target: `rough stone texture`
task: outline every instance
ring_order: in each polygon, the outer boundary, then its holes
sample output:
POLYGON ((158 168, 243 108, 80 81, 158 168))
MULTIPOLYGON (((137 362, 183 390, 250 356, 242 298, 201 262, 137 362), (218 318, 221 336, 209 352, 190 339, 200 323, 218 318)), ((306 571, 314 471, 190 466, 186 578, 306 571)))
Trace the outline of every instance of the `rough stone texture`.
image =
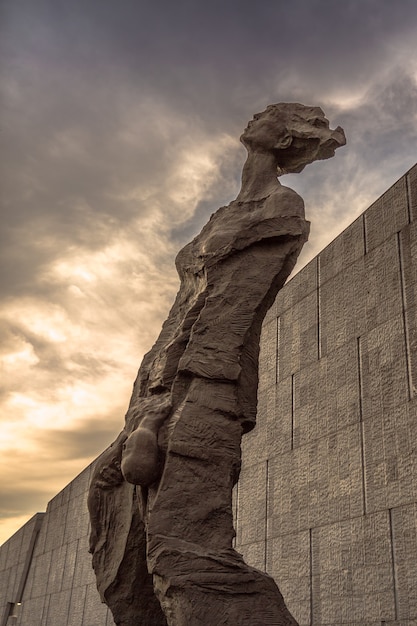
MULTIPOLYGON (((308 362, 276 384, 272 374, 276 366, 269 343, 276 343, 272 329, 278 317, 317 290, 317 265, 321 265, 321 287, 341 273, 337 289, 343 290, 342 274, 359 261, 364 247, 354 237, 349 245, 337 239, 281 290, 264 323, 272 328, 262 334, 260 364, 261 381, 256 428, 243 439, 241 479, 235 489, 233 504, 237 534, 236 549, 243 554, 248 563, 274 576, 289 608, 301 626, 387 626, 417 626, 417 531, 416 400, 407 394, 407 381, 416 379, 415 299, 417 279, 417 225, 413 222, 381 241, 382 247, 392 238, 399 240, 398 251, 402 259, 402 272, 393 271, 398 265, 390 254, 374 251, 382 266, 371 274, 369 289, 375 294, 380 293, 387 276, 392 276, 391 285, 404 305, 403 324, 398 322, 398 301, 386 306, 384 297, 379 298, 381 312, 372 315, 378 326, 367 326, 359 338, 346 332, 345 344, 329 337, 330 349, 314 362, 308 362), (280 478, 275 475, 278 467, 295 472, 296 480, 292 490, 285 488, 285 507, 299 498, 299 521, 313 513, 318 524, 312 528, 286 526, 281 530, 277 522, 280 478), (347 503, 351 497, 346 488, 354 477, 355 466, 348 461, 356 458, 358 441, 341 433, 358 425, 363 491, 358 502, 347 503), (321 510, 315 499, 324 495, 328 462, 334 470, 339 453, 341 464, 332 480, 341 501, 321 510), (304 385, 311 419, 297 391, 297 383, 304 385), (277 458, 293 454, 295 460, 284 466, 277 458), (392 376, 398 377, 399 384, 391 385, 392 376), (319 386, 326 401, 318 397, 319 386), (328 459, 327 446, 333 451, 328 459), (332 267, 337 257, 337 271, 332 267)), ((51 615, 60 608, 58 626, 115 626, 111 612, 101 605, 91 569, 91 558, 87 551, 88 522, 86 492, 92 468, 88 468, 49 503, 32 557, 17 626, 57 626, 51 615), (54 571, 53 551, 63 546, 67 545, 64 576, 54 571), (61 588, 52 594, 46 593, 50 581, 61 580, 61 588), (69 605, 65 591, 72 591, 69 605), (57 508, 61 513, 49 515, 57 508)), ((0 619, 9 603, 17 600, 13 590, 19 586, 34 519, 0 548, 0 619)), ((364 290, 352 291, 352 300, 346 303, 353 317, 362 315, 364 290)), ((331 309, 322 298, 322 315, 326 310, 326 324, 331 318, 331 309)), ((415 184, 417 177, 417 165, 405 176, 415 184)), ((361 231, 356 222, 351 227, 360 238, 361 231)), ((377 218, 371 228, 378 228, 377 218)), ((351 324, 364 324, 359 319, 351 324)))
MULTIPOLYGON (((92 524, 91 547, 98 588, 104 601, 111 607, 117 625, 138 622, 147 602, 152 600, 149 593, 152 574, 154 589, 164 611, 155 622, 172 626, 217 626, 221 624, 295 624, 273 580, 259 570, 248 566, 232 548, 233 534, 232 488, 239 478, 241 436, 256 425, 259 344, 262 321, 290 273, 308 234, 303 202, 295 192, 279 184, 277 174, 301 171, 308 163, 333 156, 336 148, 346 143, 342 129, 331 130, 322 110, 297 104, 277 104, 254 116, 240 138, 249 153, 242 173, 242 188, 236 200, 214 213, 200 234, 177 255, 176 264, 181 283, 178 295, 160 335, 140 367, 122 434, 98 463, 91 484, 89 503, 92 524), (129 604, 126 600, 140 589, 142 594, 129 604), (124 480, 137 486, 137 504, 131 487, 124 480)), ((275 361, 276 341, 281 342, 281 330, 272 322, 269 358, 275 361)), ((317 347, 314 318, 305 333, 317 347)), ((263 386, 276 381, 277 374, 272 371, 263 386)), ((288 319, 282 318, 284 339, 288 319)))

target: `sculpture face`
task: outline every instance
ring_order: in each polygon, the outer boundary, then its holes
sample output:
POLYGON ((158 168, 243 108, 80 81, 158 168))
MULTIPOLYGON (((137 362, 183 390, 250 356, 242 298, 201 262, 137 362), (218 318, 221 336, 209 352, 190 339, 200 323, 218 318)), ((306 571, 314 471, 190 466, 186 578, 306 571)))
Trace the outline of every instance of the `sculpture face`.
POLYGON ((271 105, 262 113, 255 114, 253 120, 249 122, 241 137, 241 141, 250 153, 269 153, 274 155, 276 162, 282 173, 299 172, 309 163, 334 156, 336 148, 345 145, 346 141, 343 130, 339 127, 334 130, 330 129, 328 121, 319 107, 310 107, 299 104, 284 104, 271 105))

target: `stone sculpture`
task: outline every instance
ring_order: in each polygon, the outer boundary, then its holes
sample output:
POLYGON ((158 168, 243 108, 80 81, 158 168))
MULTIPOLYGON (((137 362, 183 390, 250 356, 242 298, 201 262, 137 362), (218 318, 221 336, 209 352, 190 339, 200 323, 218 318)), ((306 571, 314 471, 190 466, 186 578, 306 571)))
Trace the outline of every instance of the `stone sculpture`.
POLYGON ((241 436, 256 425, 259 341, 263 318, 290 273, 308 235, 309 223, 304 220, 304 201, 295 191, 281 185, 276 175, 300 171, 314 160, 330 158, 346 142, 342 128, 331 130, 321 108, 293 104, 275 104, 253 118, 240 138, 249 153, 243 170, 241 191, 235 201, 215 212, 199 235, 179 252, 176 263, 181 282, 179 292, 160 335, 140 367, 122 433, 97 462, 90 487, 89 504, 92 527, 90 544, 98 589, 112 611, 117 625, 218 626, 222 624, 249 626, 296 626, 272 577, 247 565, 232 547, 234 532, 232 514, 232 489, 239 477, 241 436))

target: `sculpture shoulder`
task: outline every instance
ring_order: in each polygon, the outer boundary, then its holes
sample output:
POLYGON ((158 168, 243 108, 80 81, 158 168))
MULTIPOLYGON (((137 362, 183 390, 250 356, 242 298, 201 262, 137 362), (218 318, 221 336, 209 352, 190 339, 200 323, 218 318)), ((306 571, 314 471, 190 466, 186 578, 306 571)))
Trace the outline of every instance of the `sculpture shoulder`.
POLYGON ((266 217, 298 217, 305 218, 304 201, 300 195, 292 189, 281 185, 277 190, 267 198, 262 210, 266 217))
POLYGON ((227 207, 223 207, 213 214, 199 235, 179 252, 176 260, 177 268, 180 273, 186 268, 201 269, 208 260, 212 261, 223 258, 237 250, 241 250, 263 239, 291 234, 300 234, 304 229, 304 203, 301 197, 290 188, 280 186, 265 199, 247 202, 232 201, 227 207))

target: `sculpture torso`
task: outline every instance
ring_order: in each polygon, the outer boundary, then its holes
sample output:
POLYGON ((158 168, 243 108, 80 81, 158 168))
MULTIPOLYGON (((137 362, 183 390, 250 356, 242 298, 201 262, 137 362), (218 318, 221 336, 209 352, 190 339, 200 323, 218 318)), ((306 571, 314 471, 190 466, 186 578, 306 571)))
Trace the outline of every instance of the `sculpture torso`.
MULTIPOLYGON (((259 291, 260 283, 264 282, 264 294, 260 293, 257 297, 262 299, 269 290, 274 272, 274 265, 270 263, 262 272, 257 268, 259 274, 255 283, 248 279, 247 259, 242 253, 268 241, 280 246, 285 238, 307 238, 308 226, 304 219, 304 204, 302 198, 292 190, 277 183, 277 189, 268 196, 259 200, 243 202, 235 200, 212 215, 209 221, 198 235, 177 254, 176 265, 181 284, 175 303, 156 343, 145 357, 139 372, 131 402, 131 409, 143 398, 153 394, 170 394, 174 411, 183 398, 183 393, 176 394, 175 381, 183 373, 237 383, 241 369, 240 358, 253 320, 251 315, 236 329, 234 338, 229 332, 245 309, 245 304, 253 305, 252 289, 259 291), (234 266, 233 286, 223 280, 229 266, 234 266), (204 324, 217 331, 214 336, 204 324), (227 343, 226 335, 230 335, 231 342, 227 343)), ((252 393, 254 406, 249 407, 249 415, 244 416, 242 407, 236 407, 236 413, 242 412, 242 419, 251 421, 253 428, 256 409, 256 394, 252 393)), ((252 365, 252 376, 257 377, 257 359, 252 365)))

